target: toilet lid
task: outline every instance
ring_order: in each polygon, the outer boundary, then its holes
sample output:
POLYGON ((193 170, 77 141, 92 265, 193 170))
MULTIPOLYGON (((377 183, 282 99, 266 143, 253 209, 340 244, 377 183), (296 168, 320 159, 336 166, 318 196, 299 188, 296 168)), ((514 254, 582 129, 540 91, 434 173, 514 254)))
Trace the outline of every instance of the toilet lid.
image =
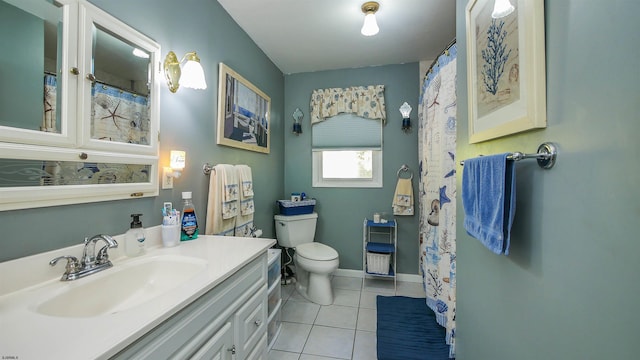
POLYGON ((296 254, 305 258, 313 260, 326 261, 333 260, 338 258, 338 253, 332 248, 326 245, 315 242, 307 243, 300 245, 295 248, 296 254))

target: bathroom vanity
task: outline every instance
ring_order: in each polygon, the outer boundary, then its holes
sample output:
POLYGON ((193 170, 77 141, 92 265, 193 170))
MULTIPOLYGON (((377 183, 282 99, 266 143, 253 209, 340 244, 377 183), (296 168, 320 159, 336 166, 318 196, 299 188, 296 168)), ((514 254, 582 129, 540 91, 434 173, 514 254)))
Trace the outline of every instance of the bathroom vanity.
MULTIPOLYGON (((112 254, 113 268, 78 280, 64 282, 59 280, 64 268, 50 268, 47 261, 60 255, 76 255, 83 250, 80 245, 6 262, 0 264, 3 280, 0 286, 0 348, 5 356, 27 359, 44 358, 87 359, 157 359, 172 358, 265 359, 267 348, 267 250, 276 240, 268 239, 204 236, 172 248, 162 248, 159 241, 159 227, 147 229, 151 244, 143 256, 132 258, 123 257, 119 246, 112 254), (13 279, 5 274, 16 274, 13 279)), ((122 236, 115 236, 117 242, 122 243, 122 236)))

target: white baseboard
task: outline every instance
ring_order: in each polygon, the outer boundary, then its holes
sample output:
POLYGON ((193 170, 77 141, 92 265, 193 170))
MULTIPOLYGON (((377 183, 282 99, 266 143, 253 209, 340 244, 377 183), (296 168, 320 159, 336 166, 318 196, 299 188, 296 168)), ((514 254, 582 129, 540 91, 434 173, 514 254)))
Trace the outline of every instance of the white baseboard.
MULTIPOLYGON (((363 276, 363 270, 343 269, 337 269, 333 274, 337 276, 349 277, 362 278, 363 276)), ((397 280, 407 282, 422 283, 422 279, 421 275, 411 274, 397 274, 397 280)))

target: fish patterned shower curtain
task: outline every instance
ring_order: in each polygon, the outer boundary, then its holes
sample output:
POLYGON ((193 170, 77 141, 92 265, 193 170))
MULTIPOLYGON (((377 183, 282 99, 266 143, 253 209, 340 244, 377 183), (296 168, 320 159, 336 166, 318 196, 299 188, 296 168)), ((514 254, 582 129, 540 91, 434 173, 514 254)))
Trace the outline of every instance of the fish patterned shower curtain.
POLYGON ((419 192, 420 219, 419 228, 420 252, 420 268, 428 306, 433 310, 440 325, 446 328, 446 340, 450 347, 450 357, 455 357, 456 272, 456 165, 455 161, 456 139, 456 61, 457 50, 454 42, 438 59, 426 75, 422 86, 418 112, 419 118, 418 144, 420 173, 419 192))

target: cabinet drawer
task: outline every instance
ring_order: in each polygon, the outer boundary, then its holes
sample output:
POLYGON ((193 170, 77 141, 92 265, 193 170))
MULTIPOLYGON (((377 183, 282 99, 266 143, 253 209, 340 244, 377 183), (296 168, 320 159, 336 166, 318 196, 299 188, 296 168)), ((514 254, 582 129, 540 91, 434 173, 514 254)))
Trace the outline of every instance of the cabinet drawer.
POLYGON ((262 336, 266 334, 267 313, 266 294, 267 290, 266 284, 242 307, 241 307, 235 315, 235 325, 237 342, 236 347, 240 353, 238 358, 243 359, 245 355, 252 349, 262 336))
POLYGON ((268 314, 271 314, 274 310, 280 301, 281 299, 281 287, 279 283, 275 283, 275 287, 274 288, 269 290, 268 299, 268 314))
POLYGON ((279 281, 279 277, 281 272, 281 249, 268 249, 268 287, 270 288, 273 286, 274 282, 279 281))
POLYGON ((274 313, 270 313, 268 318, 267 337, 268 344, 268 348, 271 349, 275 342, 279 334, 281 326, 281 306, 282 302, 280 301, 279 305, 276 308, 274 313))

